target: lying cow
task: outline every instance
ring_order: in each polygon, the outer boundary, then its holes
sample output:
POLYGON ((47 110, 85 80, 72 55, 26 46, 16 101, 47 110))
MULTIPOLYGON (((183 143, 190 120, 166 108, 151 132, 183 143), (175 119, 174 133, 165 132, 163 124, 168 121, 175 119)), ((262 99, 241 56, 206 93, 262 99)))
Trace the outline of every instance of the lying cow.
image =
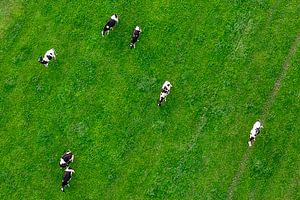
POLYGON ((130 49, 135 48, 135 46, 136 42, 140 41, 138 39, 140 35, 140 34, 142 31, 139 26, 136 26, 134 30, 133 30, 131 42, 130 47, 132 48, 130 49))
POLYGON ((250 148, 253 144, 255 140, 255 139, 260 132, 261 128, 263 128, 263 127, 260 121, 256 121, 254 125, 253 126, 253 127, 250 132, 249 140, 248 142, 250 148))
POLYGON ((113 29, 113 28, 118 22, 118 15, 114 14, 115 15, 112 15, 110 19, 105 25, 103 28, 102 32, 101 33, 101 34, 103 38, 106 33, 109 34, 109 31, 113 29))
POLYGON ((64 192, 65 185, 66 186, 68 185, 69 187, 69 183, 72 177, 72 174, 76 172, 72 169, 67 167, 64 172, 64 175, 62 181, 61 191, 64 192))
POLYGON ((63 168, 68 167, 68 166, 72 161, 73 163, 74 158, 74 154, 70 151, 68 151, 64 153, 61 158, 60 161, 59 165, 63 168))
POLYGON ((161 106, 162 102, 167 100, 166 99, 166 98, 170 92, 170 90, 172 86, 169 81, 165 81, 162 87, 159 100, 158 102, 158 106, 161 106))
POLYGON ((53 59, 53 58, 56 59, 55 51, 53 47, 52 49, 48 50, 45 54, 43 58, 41 55, 38 59, 38 63, 39 61, 42 65, 43 63, 45 67, 49 67, 48 66, 49 61, 53 59))

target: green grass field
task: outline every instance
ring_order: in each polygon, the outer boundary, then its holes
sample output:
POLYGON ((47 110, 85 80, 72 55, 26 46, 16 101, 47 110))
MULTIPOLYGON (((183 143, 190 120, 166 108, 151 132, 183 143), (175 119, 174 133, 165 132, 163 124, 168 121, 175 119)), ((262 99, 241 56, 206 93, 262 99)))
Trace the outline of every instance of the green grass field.
POLYGON ((194 0, 110 1, 43 1, 9 0, 0 2, 0 138, 0 199, 179 199, 263 199, 300 199, 300 66, 300 5, 298 0, 273 1, 251 0, 245 1, 198 1, 194 0), (75 159, 71 166, 76 172, 64 194, 59 190, 63 173, 58 164, 61 154, 68 149, 74 151, 75 159), (99 33, 106 21, 114 13, 120 14, 120 22, 108 37, 102 38, 99 33), (251 149, 247 145, 250 130, 257 119, 263 120, 264 128, 251 149), (169 80, 173 86, 167 102, 159 109, 156 103, 164 80, 169 80), (56 48, 57 60, 49 63, 49 69, 37 63, 37 58, 51 48, 56 48), (129 48, 131 33, 136 24, 143 29, 137 48, 133 50, 129 48))

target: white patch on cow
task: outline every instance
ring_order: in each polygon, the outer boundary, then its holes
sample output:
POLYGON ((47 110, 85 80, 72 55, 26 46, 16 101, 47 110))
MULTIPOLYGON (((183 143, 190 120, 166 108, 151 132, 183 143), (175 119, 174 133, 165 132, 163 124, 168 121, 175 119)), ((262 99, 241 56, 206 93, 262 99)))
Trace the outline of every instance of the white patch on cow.
POLYGON ((248 141, 248 142, 249 147, 253 146, 252 145, 251 141, 248 141))
POLYGON ((118 19, 117 14, 116 16, 115 14, 111 16, 111 20, 112 19, 118 22, 118 19))
POLYGON ((250 147, 251 147, 257 136, 260 131, 261 127, 262 129, 263 127, 260 121, 256 121, 251 130, 250 133, 249 139, 248 143, 250 147), (253 138, 252 140, 250 139, 253 138))
POLYGON ((166 102, 166 98, 168 94, 168 93, 161 92, 160 96, 160 100, 163 100, 163 98, 166 102))
POLYGON ((165 81, 162 87, 162 89, 167 88, 167 89, 169 92, 172 86, 170 82, 169 81, 165 81))
POLYGON ((48 56, 50 56, 54 58, 56 58, 55 53, 55 51, 53 47, 52 49, 48 50, 44 56, 44 58, 48 56))
POLYGON ((61 157, 60 161, 60 165, 66 164, 66 163, 61 157))
POLYGON ((53 48, 49 50, 45 53, 45 54, 42 59, 44 59, 41 61, 46 62, 44 65, 46 67, 48 67, 48 64, 50 60, 48 57, 50 57, 56 59, 56 56, 54 48, 53 48))
POLYGON ((157 105, 161 106, 159 105, 163 102, 161 101, 165 101, 168 99, 166 99, 168 95, 170 92, 170 90, 172 86, 170 82, 169 81, 165 81, 162 87, 162 92, 161 90, 160 97, 159 102, 161 102, 157 105))
POLYGON ((74 173, 76 172, 72 169, 66 168, 65 171, 68 172, 74 173))
POLYGON ((138 25, 137 27, 136 25, 135 30, 142 32, 142 31, 138 25))

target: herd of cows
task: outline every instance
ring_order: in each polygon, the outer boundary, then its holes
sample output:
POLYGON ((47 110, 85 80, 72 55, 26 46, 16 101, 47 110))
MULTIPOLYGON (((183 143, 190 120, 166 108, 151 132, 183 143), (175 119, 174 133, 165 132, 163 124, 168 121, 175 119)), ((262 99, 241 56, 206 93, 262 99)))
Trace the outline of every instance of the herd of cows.
MULTIPOLYGON (((74 154, 70 151, 66 151, 62 156, 59 163, 60 167, 64 169, 64 175, 62 180, 61 191, 65 191, 64 187, 69 186, 69 181, 71 180, 72 174, 76 172, 71 168, 68 165, 74 161, 74 154)), ((117 14, 113 14, 103 28, 101 32, 102 37, 109 34, 109 31, 113 29, 114 26, 118 23, 119 19, 118 15, 117 14)), ((167 97, 170 92, 172 86, 170 82, 169 81, 165 81, 161 89, 159 100, 157 105, 160 107, 167 97)), ((251 129, 248 143, 249 147, 251 147, 260 131, 263 127, 260 121, 256 121, 254 124, 252 129, 251 129)), ((38 61, 46 67, 48 67, 48 63, 53 59, 56 59, 56 54, 54 48, 53 48, 49 50, 48 50, 43 57, 41 55, 38 59, 38 61)), ((132 33, 130 48, 135 48, 135 46, 138 41, 140 34, 142 31, 140 27, 136 26, 132 33)))

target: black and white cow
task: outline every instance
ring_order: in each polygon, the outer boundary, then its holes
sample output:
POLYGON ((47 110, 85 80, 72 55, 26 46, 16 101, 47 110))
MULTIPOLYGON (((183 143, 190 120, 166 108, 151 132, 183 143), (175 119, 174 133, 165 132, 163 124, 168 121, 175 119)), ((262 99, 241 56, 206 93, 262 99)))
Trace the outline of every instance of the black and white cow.
POLYGON ((64 192, 65 185, 66 186, 68 185, 69 187, 69 183, 72 177, 72 174, 76 172, 72 169, 67 167, 64 172, 64 175, 62 180, 61 191, 64 192))
POLYGON ((119 21, 118 16, 117 14, 113 14, 110 19, 105 25, 103 28, 103 31, 102 29, 101 34, 103 38, 106 33, 109 34, 109 31, 113 29, 113 28, 118 22, 119 21))
POLYGON ((60 161, 59 165, 63 168, 68 167, 68 166, 72 161, 73 163, 74 158, 74 154, 70 151, 68 151, 64 153, 61 158, 60 161))
POLYGON ((162 87, 159 100, 158 102, 158 106, 161 106, 162 102, 167 100, 166 99, 166 98, 170 92, 170 90, 172 86, 169 81, 165 81, 162 87))
POLYGON ((252 130, 251 128, 248 144, 250 148, 253 144, 257 135, 260 133, 261 128, 263 128, 263 127, 260 121, 256 121, 255 124, 254 123, 252 130))
POLYGON ((138 39, 140 35, 140 34, 142 31, 140 27, 138 26, 137 25, 133 31, 132 36, 131 43, 130 45, 131 49, 136 47, 135 46, 136 42, 140 41, 138 39))
POLYGON ((56 59, 55 51, 53 47, 52 49, 48 50, 45 54, 43 58, 41 55, 38 59, 38 63, 39 61, 42 65, 43 63, 45 67, 49 67, 48 66, 49 61, 53 59, 53 58, 56 59))

